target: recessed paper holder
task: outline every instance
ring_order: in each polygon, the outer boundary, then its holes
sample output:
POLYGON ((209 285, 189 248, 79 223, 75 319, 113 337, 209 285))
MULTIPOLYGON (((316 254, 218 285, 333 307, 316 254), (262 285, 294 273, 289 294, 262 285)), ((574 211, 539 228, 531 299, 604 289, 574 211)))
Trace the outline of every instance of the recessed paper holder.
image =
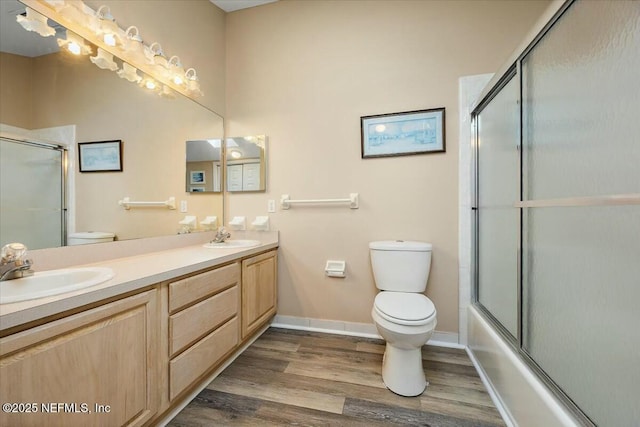
POLYGON ((325 274, 330 277, 343 278, 346 276, 345 272, 346 266, 346 262, 341 260, 327 260, 325 268, 325 274))

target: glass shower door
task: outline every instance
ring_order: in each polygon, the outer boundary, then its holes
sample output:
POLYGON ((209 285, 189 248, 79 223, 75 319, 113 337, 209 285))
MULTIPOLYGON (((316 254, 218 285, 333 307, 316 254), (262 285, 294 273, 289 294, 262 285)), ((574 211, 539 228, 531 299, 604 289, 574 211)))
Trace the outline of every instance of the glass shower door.
POLYGON ((0 137, 0 246, 12 242, 22 242, 30 249, 37 249, 63 246, 64 241, 64 171, 63 166, 64 150, 59 147, 20 142, 0 137))
POLYGON ((637 425, 640 415, 638 402, 640 378, 640 208, 638 201, 640 194, 640 87, 638 80, 640 65, 640 3, 581 1, 573 4, 550 30, 522 60, 523 114, 523 193, 523 349, 583 411, 596 425, 619 426, 637 425))
POLYGON ((518 98, 519 98, 517 78, 513 75, 505 86, 484 106, 475 119, 477 128, 477 244, 478 248, 477 269, 477 299, 487 310, 509 333, 515 340, 518 336, 518 265, 517 260, 519 240, 519 210, 514 207, 514 203, 520 200, 519 155, 518 149, 520 126, 518 98))

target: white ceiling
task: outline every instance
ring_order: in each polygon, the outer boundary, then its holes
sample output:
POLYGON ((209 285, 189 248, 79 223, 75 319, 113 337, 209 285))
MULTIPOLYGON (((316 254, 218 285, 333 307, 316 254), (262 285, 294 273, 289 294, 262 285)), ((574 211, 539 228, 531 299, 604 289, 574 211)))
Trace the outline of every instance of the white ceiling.
POLYGON ((214 4, 226 12, 231 12, 242 9, 258 6, 269 3, 277 1, 278 0, 209 0, 214 4))

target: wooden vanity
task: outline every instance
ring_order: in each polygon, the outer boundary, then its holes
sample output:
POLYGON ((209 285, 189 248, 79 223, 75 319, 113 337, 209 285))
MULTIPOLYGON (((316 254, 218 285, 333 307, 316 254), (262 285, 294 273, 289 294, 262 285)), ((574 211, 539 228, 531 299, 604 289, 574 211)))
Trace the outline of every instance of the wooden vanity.
POLYGON ((276 312, 277 296, 277 250, 272 245, 249 251, 240 251, 237 257, 227 255, 211 262, 211 266, 199 269, 46 317, 4 329, 0 341, 0 403, 4 404, 0 417, 0 425, 55 426, 93 425, 98 426, 153 425, 181 406, 210 380, 212 374, 264 329, 276 312))

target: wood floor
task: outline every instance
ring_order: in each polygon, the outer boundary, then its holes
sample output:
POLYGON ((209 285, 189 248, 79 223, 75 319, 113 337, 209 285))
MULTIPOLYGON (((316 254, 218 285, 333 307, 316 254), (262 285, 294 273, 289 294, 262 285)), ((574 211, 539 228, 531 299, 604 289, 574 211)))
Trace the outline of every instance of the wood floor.
POLYGON ((385 388, 381 378, 381 369, 384 342, 379 340, 270 328, 172 420, 169 426, 278 426, 287 425, 310 426, 501 426, 505 425, 493 404, 465 351, 432 346, 422 347, 425 373, 430 384, 421 396, 412 398, 398 396, 385 388))

